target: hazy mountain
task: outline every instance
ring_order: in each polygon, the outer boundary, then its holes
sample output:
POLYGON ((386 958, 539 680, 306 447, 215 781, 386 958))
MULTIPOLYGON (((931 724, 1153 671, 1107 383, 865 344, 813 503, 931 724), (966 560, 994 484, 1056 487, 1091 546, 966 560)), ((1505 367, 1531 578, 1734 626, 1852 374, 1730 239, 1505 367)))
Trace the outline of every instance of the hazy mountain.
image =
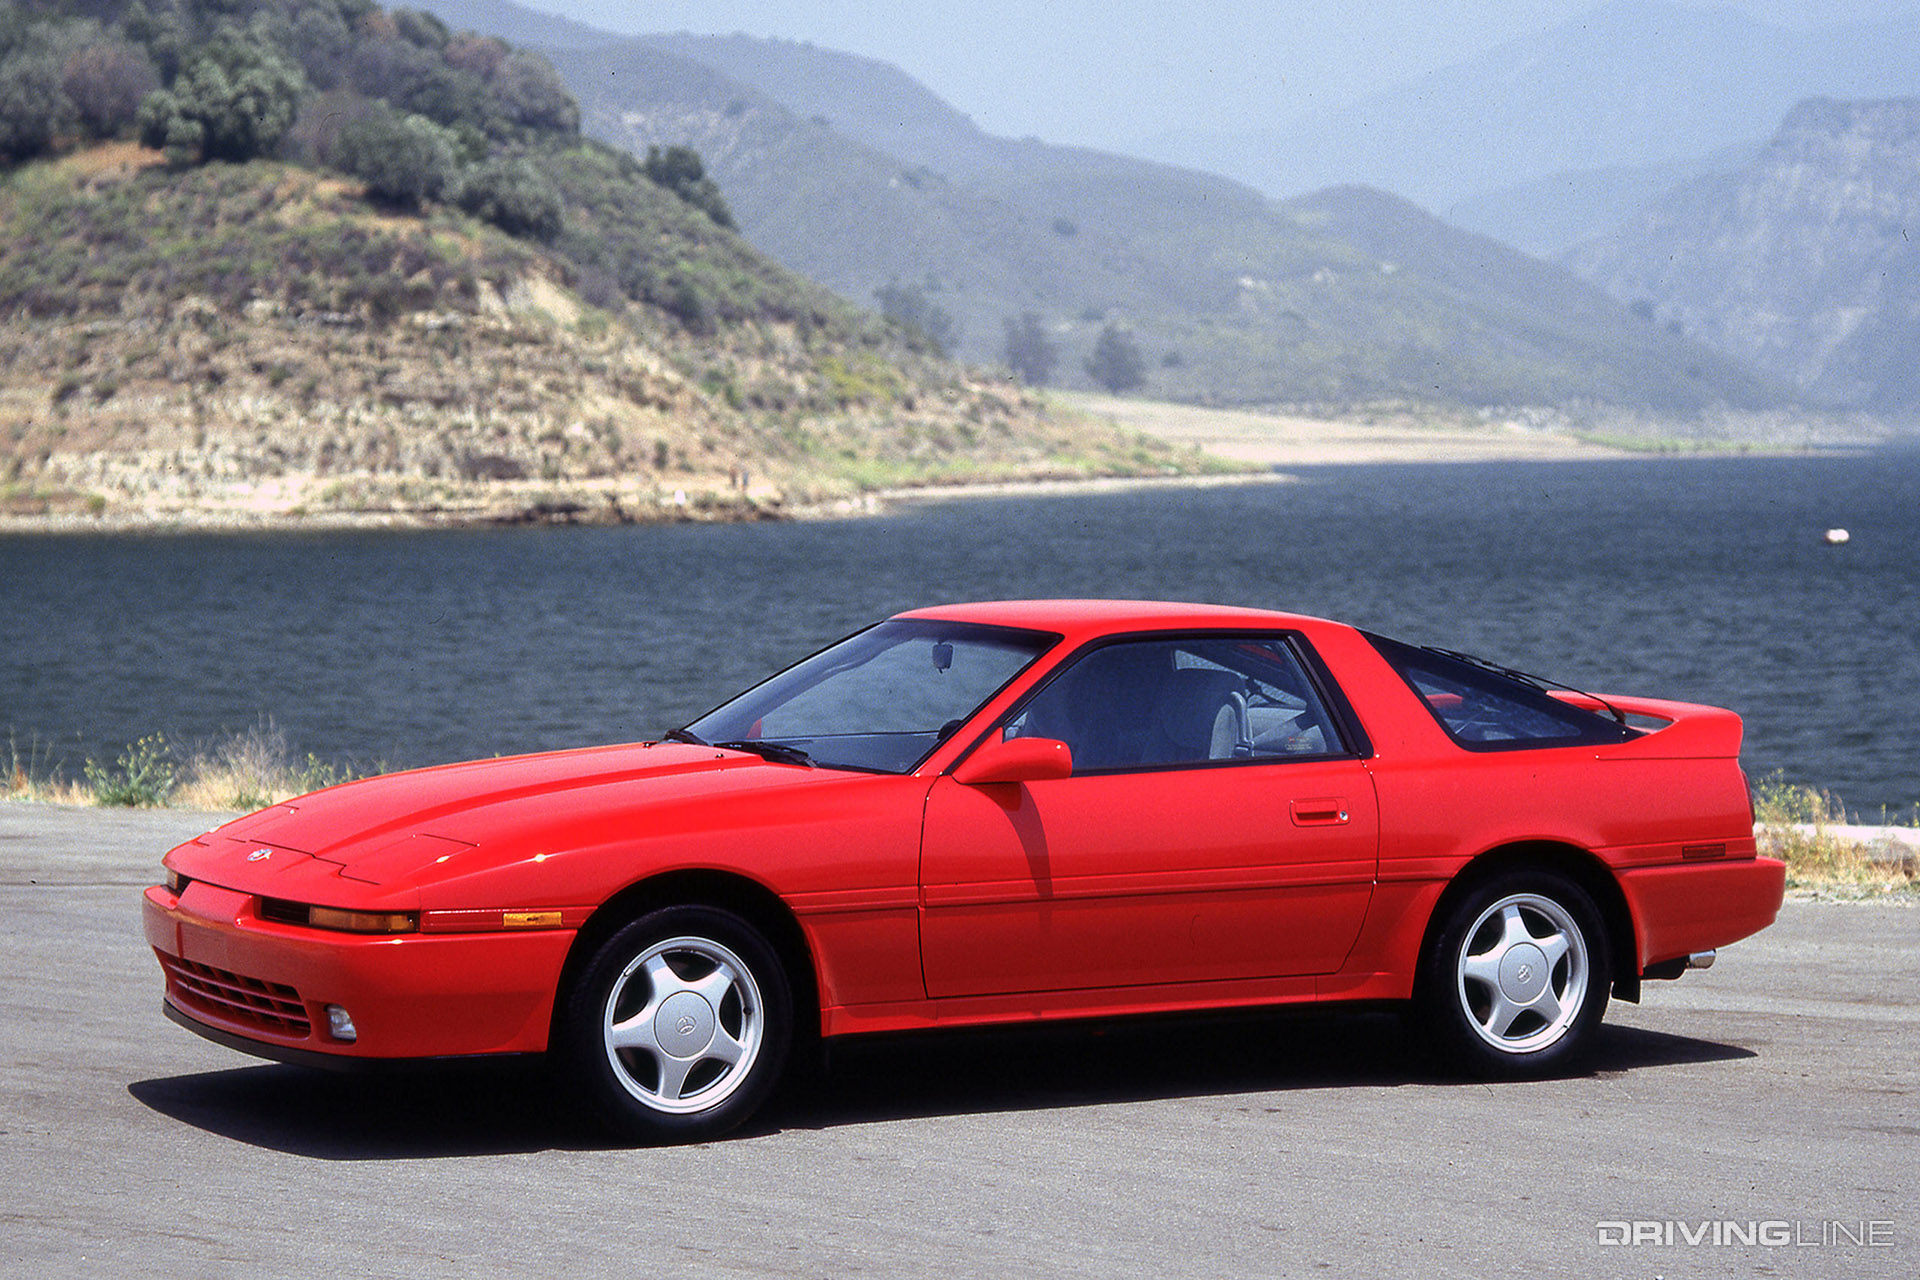
POLYGON ((1659 321, 1770 372, 1820 403, 1881 409, 1920 408, 1920 265, 1911 238, 1920 226, 1920 98, 1855 102, 1814 99, 1796 106, 1760 157, 1732 175, 1704 179, 1670 192, 1617 233, 1568 255, 1569 265, 1659 321))
POLYGON ((1695 9, 1661 0, 1616 0, 1544 32, 1509 42, 1489 53, 1311 119, 1163 138, 1142 147, 1149 154, 1222 172, 1273 194, 1291 194, 1335 182, 1364 182, 1386 188, 1438 210, 1482 193, 1554 174, 1685 160, 1762 137, 1794 102, 1813 95, 1872 97, 1920 92, 1920 14, 1794 33, 1756 21, 1730 9, 1695 9))
POLYGON ((1316 282, 1334 286, 1313 313, 1322 333, 1354 333, 1357 352, 1391 352, 1397 380, 1471 402, 1471 377, 1499 381, 1504 366, 1508 381, 1555 387, 1554 403, 1593 400, 1671 408, 1723 400, 1744 408, 1776 400, 1770 387, 1736 362, 1690 342, 1675 345, 1674 337, 1557 267, 1448 224, 1396 196, 1366 188, 1340 186, 1283 206, 1321 234, 1349 246, 1361 256, 1360 278, 1327 280, 1326 267, 1316 273, 1316 282), (1380 298, 1397 278, 1418 282, 1388 305, 1380 298), (1473 353, 1465 370, 1456 361, 1461 352, 1473 353))
POLYGON ((1685 160, 1638 166, 1622 165, 1559 173, 1463 199, 1444 212, 1448 222, 1499 240, 1534 256, 1552 259, 1580 245, 1605 236, 1629 221, 1645 204, 1682 185, 1706 177, 1735 172, 1758 155, 1765 143, 1754 141, 1685 160))
MULTIPOLYGON (((888 284, 914 289, 955 322, 957 351, 975 361, 1001 358, 1007 319, 1036 311, 1061 352, 1055 380, 1085 385, 1082 362, 1107 324, 1124 326, 1140 345, 1153 394, 1238 403, 1428 397, 1484 404, 1610 401, 1678 409, 1765 399, 1765 388, 1730 362, 1654 328, 1568 273, 1442 223, 1381 192, 1347 192, 1285 206, 1216 176, 1103 153, 992 137, 893 66, 807 45, 750 38, 674 35, 548 50, 581 105, 584 130, 639 153, 654 145, 690 144, 701 153, 748 237, 782 261, 860 302, 888 284)), ((455 24, 480 19, 451 0, 433 2, 455 24)))

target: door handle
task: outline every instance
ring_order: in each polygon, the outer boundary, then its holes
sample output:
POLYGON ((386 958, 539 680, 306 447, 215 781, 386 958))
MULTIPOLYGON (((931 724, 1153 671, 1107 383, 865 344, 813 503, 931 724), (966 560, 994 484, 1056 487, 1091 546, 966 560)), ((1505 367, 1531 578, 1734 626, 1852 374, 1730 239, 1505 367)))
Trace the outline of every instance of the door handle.
POLYGON ((1344 825, 1350 821, 1350 813, 1343 798, 1294 799, 1291 803, 1291 817, 1296 826, 1344 825))

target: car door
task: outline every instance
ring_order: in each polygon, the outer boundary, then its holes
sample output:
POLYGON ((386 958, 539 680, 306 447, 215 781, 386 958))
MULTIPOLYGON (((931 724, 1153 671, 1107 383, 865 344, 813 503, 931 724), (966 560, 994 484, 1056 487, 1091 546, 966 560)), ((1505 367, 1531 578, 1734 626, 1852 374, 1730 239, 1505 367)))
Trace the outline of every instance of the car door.
POLYGON ((1069 777, 970 785, 944 775, 929 790, 921 856, 923 965, 929 997, 948 997, 1324 974, 1339 967, 1357 935, 1370 897, 1378 852, 1377 808, 1368 771, 1290 638, 1271 634, 1124 640, 1079 656, 1010 716, 996 736, 1056 738, 1074 752, 1075 772, 1069 777))

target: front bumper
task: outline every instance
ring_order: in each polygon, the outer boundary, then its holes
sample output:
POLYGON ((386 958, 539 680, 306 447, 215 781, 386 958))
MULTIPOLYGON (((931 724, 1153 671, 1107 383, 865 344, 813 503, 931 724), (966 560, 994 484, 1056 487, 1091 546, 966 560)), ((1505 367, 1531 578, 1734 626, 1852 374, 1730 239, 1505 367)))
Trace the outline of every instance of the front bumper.
POLYGON ((298 1061, 437 1057, 537 1052, 546 1049, 557 984, 575 931, 566 929, 458 934, 352 935, 263 920, 253 896, 194 881, 179 896, 160 885, 145 890, 143 927, 166 976, 168 1013, 218 1042, 267 1057, 298 1061), (358 1033, 352 1043, 335 1040, 329 1031, 328 1004, 349 1010, 358 1033))

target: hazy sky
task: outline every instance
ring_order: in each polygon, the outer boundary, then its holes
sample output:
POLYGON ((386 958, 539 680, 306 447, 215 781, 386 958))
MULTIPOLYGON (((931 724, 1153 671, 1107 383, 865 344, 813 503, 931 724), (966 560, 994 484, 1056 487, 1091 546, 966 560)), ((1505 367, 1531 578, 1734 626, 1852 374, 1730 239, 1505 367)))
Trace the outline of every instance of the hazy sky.
MULTIPOLYGON (((1173 131, 1272 123, 1344 103, 1593 9, 1597 0, 1261 0, 1217 0, 1185 4, 1149 0, 517 0, 619 32, 685 31, 784 37, 871 56, 899 65, 994 134, 1117 148, 1173 131), (1215 121, 1221 101, 1236 103, 1234 121, 1215 121)), ((1914 0, 1727 0, 1721 5, 1785 27, 1807 27, 1909 11, 1914 0)))

